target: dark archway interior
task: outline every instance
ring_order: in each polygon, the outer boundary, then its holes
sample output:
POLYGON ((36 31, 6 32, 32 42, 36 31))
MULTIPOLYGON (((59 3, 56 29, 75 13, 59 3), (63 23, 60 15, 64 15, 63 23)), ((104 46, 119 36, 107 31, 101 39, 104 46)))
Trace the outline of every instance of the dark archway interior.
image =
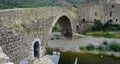
MULTIPOLYGON (((63 16, 59 18, 54 28, 57 27, 58 31, 62 32, 61 33, 61 35, 62 35, 66 38, 72 38, 72 34, 73 36, 72 31, 71 23, 69 18, 65 16, 63 16)), ((53 28, 53 30, 54 30, 54 29, 53 28)))
POLYGON ((39 57, 39 42, 37 40, 34 45, 34 57, 39 57))

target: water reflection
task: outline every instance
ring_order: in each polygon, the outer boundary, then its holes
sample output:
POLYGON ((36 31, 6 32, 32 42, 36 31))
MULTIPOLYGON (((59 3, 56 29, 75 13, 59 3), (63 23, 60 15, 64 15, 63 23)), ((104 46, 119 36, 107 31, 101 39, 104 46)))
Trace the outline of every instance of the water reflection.
POLYGON ((78 60, 78 57, 76 57, 74 64, 77 64, 78 60))
POLYGON ((76 58, 77 56, 68 52, 64 53, 66 54, 62 53, 60 55, 60 52, 53 51, 52 55, 50 54, 47 55, 48 58, 55 64, 77 64, 77 62, 78 58, 76 58))
POLYGON ((120 64, 120 58, 117 58, 112 56, 108 56, 100 54, 97 55, 88 53, 82 53, 68 52, 61 52, 61 54, 60 55, 56 53, 57 54, 53 54, 47 55, 49 59, 51 59, 54 63, 55 64, 120 64))

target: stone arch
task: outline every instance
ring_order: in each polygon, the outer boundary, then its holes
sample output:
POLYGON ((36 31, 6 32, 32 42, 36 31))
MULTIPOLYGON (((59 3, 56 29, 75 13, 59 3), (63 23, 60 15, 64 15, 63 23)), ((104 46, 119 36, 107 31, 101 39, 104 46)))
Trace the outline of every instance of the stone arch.
POLYGON ((52 28, 51 26, 49 34, 51 34, 52 31, 55 26, 56 23, 60 24, 59 25, 59 29, 61 33, 61 35, 62 35, 67 38, 72 38, 73 37, 72 24, 70 19, 69 16, 65 15, 62 15, 57 17, 53 20, 52 24, 52 28))
POLYGON ((35 38, 32 42, 32 47, 31 45, 32 53, 32 59, 31 57, 32 61, 35 57, 40 58, 42 55, 42 51, 41 40, 39 38, 35 38))

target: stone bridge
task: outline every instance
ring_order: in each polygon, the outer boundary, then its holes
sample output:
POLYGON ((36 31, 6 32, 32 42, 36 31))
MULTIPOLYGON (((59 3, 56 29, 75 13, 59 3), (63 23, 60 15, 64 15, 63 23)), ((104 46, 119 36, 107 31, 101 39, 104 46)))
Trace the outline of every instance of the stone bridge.
POLYGON ((44 56, 45 52, 45 48, 47 45, 49 35, 52 31, 52 30, 56 23, 57 21, 59 24, 61 33, 64 37, 72 39, 74 32, 75 32, 77 15, 73 12, 64 8, 58 7, 43 7, 39 8, 26 8, 14 9, 0 10, 0 45, 5 53, 10 57, 10 61, 15 62, 13 63, 18 64, 22 61, 28 61, 29 64, 35 57, 41 58, 40 57, 44 56))

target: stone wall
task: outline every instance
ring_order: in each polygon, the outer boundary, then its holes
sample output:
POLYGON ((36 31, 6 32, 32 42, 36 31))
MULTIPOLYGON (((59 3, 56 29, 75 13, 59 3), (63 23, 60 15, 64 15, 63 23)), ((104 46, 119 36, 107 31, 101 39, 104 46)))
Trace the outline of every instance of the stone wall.
POLYGON ((77 17, 76 18, 76 14, 66 9, 58 7, 43 7, 39 8, 28 8, 14 9, 0 10, 0 47, 1 45, 4 51, 10 58, 10 60, 16 64, 18 64, 21 60, 28 61, 30 63, 32 59, 31 60, 32 56, 31 58, 32 52, 32 48, 31 50, 32 42, 33 42, 35 38, 39 38, 41 41, 43 52, 42 54, 44 55, 45 53, 45 48, 47 44, 48 38, 49 34, 50 34, 53 27, 53 26, 62 15, 63 17, 63 15, 68 17, 69 18, 72 25, 73 32, 75 31, 74 28, 75 30, 76 21, 75 21, 77 17))
MULTIPOLYGON (((100 20, 102 23, 106 23, 108 20, 112 20, 114 24, 120 24, 120 12, 119 14, 120 8, 120 4, 114 3, 96 3, 90 2, 88 3, 84 3, 80 4, 79 9, 78 7, 78 12, 80 27, 78 28, 83 29, 83 28, 87 29, 93 26, 93 24, 96 20, 100 20), (83 26, 82 27, 83 24, 87 24, 83 26)), ((80 29, 79 31, 81 31, 80 29)))
POLYGON ((104 3, 115 3, 120 4, 120 0, 101 0, 103 4, 104 3))

